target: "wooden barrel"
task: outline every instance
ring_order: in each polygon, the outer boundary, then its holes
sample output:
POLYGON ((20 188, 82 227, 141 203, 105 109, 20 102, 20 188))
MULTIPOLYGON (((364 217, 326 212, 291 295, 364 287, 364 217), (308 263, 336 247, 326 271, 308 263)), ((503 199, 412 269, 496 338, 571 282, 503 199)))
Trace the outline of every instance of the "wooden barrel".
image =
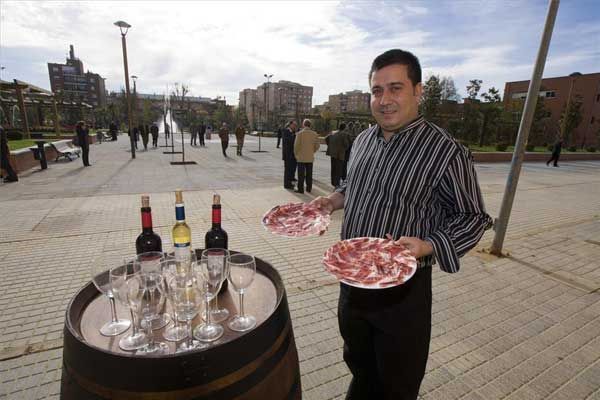
MULTIPOLYGON (((255 280, 245 296, 244 302, 246 313, 257 317, 257 325, 253 330, 243 333, 233 332, 223 323, 225 330, 224 336, 206 349, 174 354, 175 345, 170 343, 173 354, 161 356, 138 356, 118 349, 118 340, 131 331, 112 338, 103 337, 96 330, 110 318, 108 302, 91 283, 83 287, 70 302, 66 314, 64 333, 63 362, 61 389, 61 399, 67 400, 100 399, 209 399, 213 400, 224 399, 301 399, 301 384, 298 358, 285 290, 280 276, 272 266, 257 258, 257 272, 255 280)), ((232 315, 237 312, 237 295, 228 291, 219 297, 219 304, 227 307, 232 315)), ((127 313, 122 307, 117 313, 122 317, 127 313)), ((154 331, 157 338, 162 338, 162 330, 154 331)), ((196 317, 193 324, 198 324, 200 317, 196 317)))

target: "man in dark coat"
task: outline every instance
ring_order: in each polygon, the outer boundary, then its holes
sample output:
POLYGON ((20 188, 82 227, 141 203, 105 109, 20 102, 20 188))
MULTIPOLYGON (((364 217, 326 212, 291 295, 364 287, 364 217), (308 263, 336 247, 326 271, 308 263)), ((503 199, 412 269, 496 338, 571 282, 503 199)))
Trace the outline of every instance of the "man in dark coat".
POLYGON ((0 168, 5 171, 6 175, 3 180, 5 183, 18 181, 18 177, 11 165, 9 160, 10 158, 10 150, 8 146, 8 142, 6 133, 1 125, 0 127, 0 168))
POLYGON ((152 143, 154 148, 158 147, 159 128, 158 127, 156 123, 153 123, 151 127, 150 126, 150 130, 152 137, 152 143))
POLYGON ((283 131, 282 134, 282 158, 284 162, 284 188, 289 189, 293 189, 293 185, 292 181, 295 174, 297 163, 294 154, 295 133, 297 126, 296 120, 291 120, 283 131))
POLYGON ((79 121, 76 126, 76 131, 78 144, 82 150, 82 159, 84 166, 92 166, 89 162, 89 130, 86 125, 84 121, 79 121))
POLYGON ((277 143, 276 147, 279 148, 280 148, 280 145, 284 128, 280 127, 279 127, 277 131, 277 143))
POLYGON ((139 126, 139 130, 140 134, 142 137, 142 141, 144 146, 144 150, 147 150, 147 147, 149 139, 149 133, 147 129, 147 125, 140 124, 139 126))
POLYGON ((559 167, 558 162, 560 155, 562 149, 563 141, 561 137, 560 136, 554 144, 551 157, 546 163, 546 165, 549 165, 552 161, 554 167, 559 167))
POLYGON ((198 133, 200 144, 201 147, 205 147, 205 139, 206 125, 203 123, 202 122, 198 128, 198 133))
POLYGON ((326 154, 331 157, 331 184, 336 188, 339 184, 341 179, 345 179, 344 166, 346 162, 346 153, 350 146, 350 139, 345 130, 346 126, 344 122, 339 126, 339 130, 334 132, 325 139, 328 146, 326 154))
POLYGON ((117 126, 115 122, 113 121, 112 121, 109 126, 110 136, 111 134, 112 141, 117 141, 117 126))
POLYGON ((226 149, 228 148, 229 136, 229 130, 226 122, 222 122, 222 126, 219 130, 218 134, 220 138, 222 147, 222 152, 224 156, 224 157, 228 157, 226 153, 226 149))

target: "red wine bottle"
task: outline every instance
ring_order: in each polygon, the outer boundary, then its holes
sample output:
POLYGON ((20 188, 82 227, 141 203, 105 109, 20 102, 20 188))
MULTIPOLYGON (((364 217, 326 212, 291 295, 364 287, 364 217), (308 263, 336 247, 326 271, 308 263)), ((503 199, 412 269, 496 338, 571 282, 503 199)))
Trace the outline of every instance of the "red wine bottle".
POLYGON ((142 206, 141 210, 142 226, 143 230, 137 238, 136 241, 136 253, 140 254, 145 252, 156 251, 162 252, 162 242, 160 236, 153 232, 152 216, 150 207, 149 196, 144 195, 142 198, 142 206))
MULTIPOLYGON (((220 195, 214 194, 213 198, 212 213, 212 226, 205 236, 205 249, 216 248, 228 249, 228 236, 226 231, 221 226, 221 212, 220 195)), ((223 283, 220 293, 224 292, 227 288, 228 284, 227 278, 223 283)))

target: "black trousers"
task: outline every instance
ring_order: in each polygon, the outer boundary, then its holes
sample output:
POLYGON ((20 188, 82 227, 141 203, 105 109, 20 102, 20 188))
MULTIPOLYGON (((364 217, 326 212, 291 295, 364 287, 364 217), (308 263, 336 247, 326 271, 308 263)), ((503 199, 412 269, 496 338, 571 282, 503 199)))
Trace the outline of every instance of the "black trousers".
POLYGON ((304 189, 304 184, 306 180, 306 190, 311 193, 312 187, 312 181, 313 163, 304 163, 298 162, 298 191, 303 193, 304 189))
POLYGON ((551 157, 546 163, 548 166, 552 161, 554 166, 558 166, 559 156, 560 158, 560 153, 552 153, 552 155, 551 157))
POLYGON ((84 166, 89 166, 89 143, 84 139, 79 138, 79 144, 82 150, 82 159, 84 166))
POLYGON ((202 133, 200 133, 199 136, 200 146, 205 146, 205 135, 202 133))
POLYGON ((342 160, 336 159, 338 158, 331 157, 331 183, 335 188, 339 185, 341 178, 345 179, 345 174, 343 173, 345 162, 342 160))
POLYGON ((222 151, 223 155, 226 157, 227 157, 226 150, 228 147, 228 141, 221 141, 222 151))
POLYGON ((377 290, 353 288, 342 283, 338 308, 338 319, 341 334, 344 340, 344 359, 353 376, 346 396, 347 400, 387 399, 392 400, 413 400, 417 399, 421 382, 424 376, 428 355, 431 332, 431 267, 423 267, 407 283, 393 288, 377 290))
POLYGON ((277 143, 276 148, 279 148, 280 146, 281 141, 282 137, 281 136, 277 136, 277 143))
POLYGON ((293 186, 292 180, 294 177, 296 171, 297 165, 295 158, 291 158, 293 159, 288 159, 284 160, 284 187, 287 188, 292 188, 293 186))
POLYGON ((158 134, 154 135, 152 135, 152 141, 153 147, 157 147, 158 145, 158 134))

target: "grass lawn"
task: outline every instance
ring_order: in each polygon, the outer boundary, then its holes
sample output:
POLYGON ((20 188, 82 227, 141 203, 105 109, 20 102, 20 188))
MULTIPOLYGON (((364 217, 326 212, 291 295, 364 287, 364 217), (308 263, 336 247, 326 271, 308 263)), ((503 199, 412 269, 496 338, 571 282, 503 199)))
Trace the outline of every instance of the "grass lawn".
POLYGON ((8 141, 9 150, 16 150, 33 146, 35 146, 35 140, 12 140, 8 141))

